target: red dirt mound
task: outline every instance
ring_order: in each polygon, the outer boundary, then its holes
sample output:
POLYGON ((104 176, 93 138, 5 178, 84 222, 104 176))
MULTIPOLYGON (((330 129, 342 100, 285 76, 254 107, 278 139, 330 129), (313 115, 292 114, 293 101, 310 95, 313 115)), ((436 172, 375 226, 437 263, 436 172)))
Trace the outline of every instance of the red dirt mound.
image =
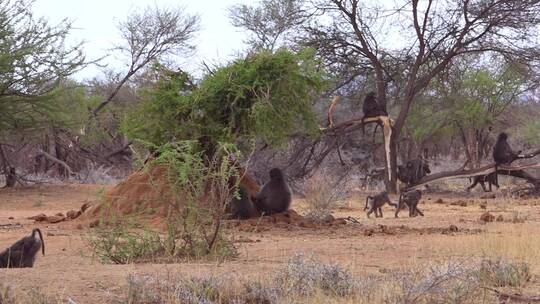
MULTIPOLYGON (((83 220, 95 220, 103 217, 112 216, 134 215, 143 216, 150 219, 154 222, 165 217, 172 212, 177 211, 182 209, 185 204, 183 195, 175 195, 171 189, 171 185, 167 176, 167 168, 162 166, 155 166, 147 170, 140 170, 133 173, 120 183, 105 194, 103 203, 90 207, 80 218, 83 220)), ((244 169, 239 169, 242 176, 240 184, 246 188, 250 196, 254 196, 260 191, 260 187, 255 180, 245 173, 244 169)), ((203 207, 206 203, 204 197, 200 202, 203 207)))

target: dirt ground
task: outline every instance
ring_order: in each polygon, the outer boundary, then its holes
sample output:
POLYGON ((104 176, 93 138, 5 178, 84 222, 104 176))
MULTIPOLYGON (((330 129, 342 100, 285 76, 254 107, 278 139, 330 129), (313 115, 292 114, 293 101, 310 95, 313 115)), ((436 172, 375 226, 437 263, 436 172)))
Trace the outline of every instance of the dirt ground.
MULTIPOLYGON (((2 250, 36 227, 43 229, 46 246, 46 256, 38 256, 34 269, 0 269, 0 282, 9 282, 25 291, 39 287, 44 293, 58 296, 65 301, 70 298, 76 303, 108 303, 120 301, 126 297, 126 277, 131 273, 184 273, 192 275, 215 273, 235 273, 241 276, 262 276, 278 267, 292 255, 299 252, 313 253, 316 258, 329 262, 337 262, 357 273, 376 273, 403 267, 415 267, 420 265, 450 259, 468 259, 472 257, 496 257, 500 256, 527 261, 530 265, 535 275, 527 289, 531 292, 540 291, 540 199, 515 199, 506 197, 500 192, 495 192, 498 198, 481 198, 482 192, 425 193, 419 208, 425 213, 425 217, 409 218, 405 209, 397 220, 393 215, 393 208, 385 206, 383 210, 385 217, 367 219, 362 208, 365 194, 359 194, 346 205, 334 211, 334 217, 353 217, 360 222, 313 228, 284 225, 276 225, 268 229, 228 229, 238 241, 239 257, 233 261, 222 263, 141 264, 135 265, 104 265, 94 258, 85 241, 90 230, 77 227, 77 220, 58 224, 37 224, 26 218, 40 213, 51 214, 80 208, 83 203, 99 203, 106 188, 102 186, 84 185, 49 185, 32 188, 11 190, 0 189, 0 246, 2 250), (502 221, 485 223, 478 219, 486 210, 496 216, 502 215, 502 221)), ((296 198, 291 207, 301 214, 305 212, 305 202, 296 198)))

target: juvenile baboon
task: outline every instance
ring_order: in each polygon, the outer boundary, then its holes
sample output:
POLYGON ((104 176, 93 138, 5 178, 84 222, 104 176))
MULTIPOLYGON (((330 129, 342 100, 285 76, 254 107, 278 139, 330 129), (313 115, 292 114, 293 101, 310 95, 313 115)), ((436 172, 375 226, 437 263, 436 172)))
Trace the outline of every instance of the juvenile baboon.
POLYGON ((497 176, 498 165, 503 164, 510 164, 517 159, 522 158, 521 154, 520 156, 521 151, 514 152, 510 146, 507 141, 508 137, 507 133, 501 132, 498 136, 497 142, 495 144, 493 148, 493 157, 495 164, 495 180, 498 185, 498 174, 497 176))
POLYGON ((370 214, 374 212, 376 217, 383 217, 382 210, 382 206, 386 203, 387 203, 392 206, 397 208, 396 204, 392 203, 386 191, 384 191, 374 196, 367 196, 366 199, 365 204, 364 211, 368 210, 367 215, 368 218, 370 218, 370 214))
POLYGON ((426 161, 420 158, 410 160, 404 165, 399 165, 398 167, 397 176, 400 181, 410 186, 415 184, 422 179, 426 175, 431 173, 429 165, 426 161))
POLYGON ((239 219, 247 219, 255 216, 256 211, 254 206, 249 196, 248 191, 244 187, 240 186, 239 189, 239 197, 233 197, 229 207, 231 215, 230 218, 239 219))
POLYGON ((0 268, 18 268, 33 267, 36 255, 40 248, 42 249, 42 254, 45 255, 44 241, 40 229, 34 228, 30 236, 24 237, 16 242, 10 247, 0 253, 0 268), (36 235, 36 231, 39 236, 39 239, 36 235))
POLYGON ((256 196, 253 202, 258 209, 266 215, 287 211, 289 207, 292 199, 292 193, 285 179, 283 172, 278 168, 274 168, 269 171, 270 180, 263 186, 261 190, 256 196))
POLYGON ((492 185, 495 185, 499 189, 499 185, 496 176, 496 174, 497 173, 493 172, 485 175, 482 175, 474 176, 473 182, 467 189, 467 191, 469 191, 473 188, 474 188, 479 182, 484 192, 491 192, 492 190, 492 185), (488 188, 487 190, 485 184, 487 182, 489 187, 489 191, 488 188))
POLYGON ((412 190, 410 191, 401 193, 399 199, 397 207, 396 206, 395 216, 397 219, 399 211, 403 208, 404 205, 408 205, 407 206, 409 210, 409 217, 414 217, 418 215, 424 216, 424 214, 419 210, 417 206, 421 198, 422 194, 420 190, 412 190))

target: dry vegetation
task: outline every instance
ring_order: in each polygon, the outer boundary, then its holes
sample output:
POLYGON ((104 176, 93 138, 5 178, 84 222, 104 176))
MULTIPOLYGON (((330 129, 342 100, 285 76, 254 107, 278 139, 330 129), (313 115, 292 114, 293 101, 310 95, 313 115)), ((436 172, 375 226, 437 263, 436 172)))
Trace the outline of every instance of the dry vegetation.
MULTIPOLYGON (((102 263, 89 247, 88 238, 95 230, 80 229, 77 221, 39 226, 46 232, 46 256, 39 256, 34 269, 6 269, 0 275, 2 303, 64 303, 70 299, 74 303, 337 303, 490 303, 497 297, 494 291, 530 295, 540 294, 539 272, 540 239, 532 237, 540 232, 540 216, 536 210, 540 201, 536 199, 518 200, 509 198, 479 199, 481 192, 456 194, 426 193, 421 206, 427 215, 422 218, 394 218, 387 206, 385 218, 368 220, 362 210, 365 193, 358 193, 345 204, 340 203, 328 210, 335 218, 351 216, 360 222, 343 225, 306 228, 292 224, 260 222, 258 229, 240 229, 232 225, 224 232, 232 237, 239 256, 229 261, 185 260, 170 264, 156 262, 116 265, 102 263), (480 215, 487 211, 504 220, 487 223, 479 221, 480 215), (453 224, 457 229, 449 229, 453 224)), ((75 208, 86 202, 100 202, 104 190, 103 186, 77 185, 51 186, 1 191, 0 242, 5 247, 36 225, 26 218, 37 213, 53 213, 75 208)), ((312 207, 303 199, 296 199, 291 207, 305 215, 312 207)))

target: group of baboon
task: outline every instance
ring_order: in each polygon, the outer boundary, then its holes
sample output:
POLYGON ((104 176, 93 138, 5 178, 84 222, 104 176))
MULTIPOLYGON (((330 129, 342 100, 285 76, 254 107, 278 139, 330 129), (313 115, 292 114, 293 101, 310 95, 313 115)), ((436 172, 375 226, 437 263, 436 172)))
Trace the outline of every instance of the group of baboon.
MULTIPOLYGON (((284 212, 288 210, 292 199, 292 192, 282 171, 278 168, 274 168, 269 171, 270 180, 266 182, 258 193, 252 194, 242 185, 238 189, 238 196, 232 199, 228 207, 230 218, 245 219, 257 216, 284 212)), ((22 238, 0 253, 0 268, 14 268, 33 267, 36 256, 40 249, 45 254, 44 242, 41 230, 37 228, 32 231, 31 235, 22 238)), ((395 208, 395 218, 406 205, 409 210, 409 216, 414 217, 418 215, 425 216, 417 207, 423 193, 419 190, 403 191, 399 197, 398 204, 392 203, 387 192, 382 192, 376 195, 367 197, 365 202, 364 211, 367 211, 367 218, 374 212, 376 217, 383 217, 382 206, 387 203, 395 208)), ((509 164, 515 160, 526 156, 521 155, 521 151, 514 152, 508 143, 508 134, 500 133, 493 149, 493 159, 495 163, 495 171, 486 175, 475 176, 473 183, 468 189, 469 191, 479 183, 486 192, 485 182, 489 184, 490 192, 492 184, 499 188, 497 173, 498 165, 509 164)), ((423 158, 408 161, 403 165, 398 166, 397 175, 398 179, 409 186, 414 185, 424 177, 431 172, 428 164, 423 158)), ((374 117, 388 114, 385 107, 377 102, 376 95, 372 92, 367 95, 363 108, 365 117, 374 117)))

